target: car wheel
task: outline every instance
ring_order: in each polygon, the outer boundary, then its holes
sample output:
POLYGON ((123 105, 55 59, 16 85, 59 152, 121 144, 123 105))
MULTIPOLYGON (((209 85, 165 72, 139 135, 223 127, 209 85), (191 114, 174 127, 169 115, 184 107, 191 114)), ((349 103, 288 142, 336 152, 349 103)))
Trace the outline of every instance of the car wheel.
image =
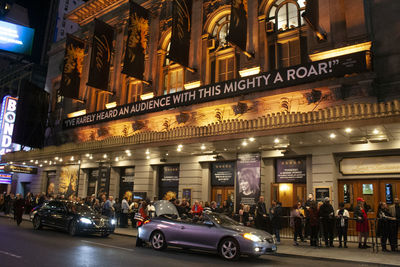
POLYGON ((151 235, 151 244, 153 248, 153 249, 158 250, 164 250, 167 246, 166 240, 164 234, 158 230, 151 235))
POLYGON ((235 239, 231 238, 224 238, 220 243, 219 248, 219 252, 220 256, 227 260, 236 260, 240 255, 240 249, 238 243, 235 239))
POLYGON ((78 231, 77 228, 77 224, 75 220, 74 220, 72 221, 71 221, 69 225, 68 232, 71 236, 73 236, 77 235, 78 231))
POLYGON ((39 230, 42 229, 42 225, 41 220, 39 216, 40 215, 36 215, 33 219, 33 226, 35 230, 39 230))

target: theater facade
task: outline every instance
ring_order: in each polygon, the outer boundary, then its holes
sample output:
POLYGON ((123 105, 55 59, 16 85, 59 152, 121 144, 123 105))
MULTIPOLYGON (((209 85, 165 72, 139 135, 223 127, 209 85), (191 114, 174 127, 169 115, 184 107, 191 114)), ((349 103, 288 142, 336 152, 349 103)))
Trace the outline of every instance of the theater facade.
MULTIPOLYGON (((67 19, 78 23, 81 28, 72 38, 54 44, 48 54, 50 58, 46 87, 52 96, 52 110, 44 148, 25 152, 9 153, 3 157, 4 163, 37 168, 38 174, 31 174, 31 190, 36 193, 89 195, 106 193, 115 197, 172 198, 221 202, 229 199, 235 204, 254 204, 260 195, 264 196, 268 207, 273 199, 281 201, 284 207, 290 207, 297 201, 304 201, 310 192, 319 200, 329 195, 336 207, 340 201, 354 206, 357 197, 363 197, 375 211, 379 201, 393 202, 393 198, 400 195, 400 152, 399 49, 396 44, 400 41, 394 23, 400 4, 387 1, 340 1, 322 0, 316 1, 290 0, 231 1, 223 0, 155 0, 130 2, 126 0, 91 0, 67 15, 67 19), (76 48, 74 55, 79 78, 66 83, 65 55, 69 47, 76 48), (65 86, 75 87, 76 93, 72 98, 65 86), (106 72, 93 73, 94 66, 106 68, 106 72), (105 37, 99 46, 98 42, 101 32, 105 37)), ((15 173, 12 180, 18 180, 19 173, 15 173)))

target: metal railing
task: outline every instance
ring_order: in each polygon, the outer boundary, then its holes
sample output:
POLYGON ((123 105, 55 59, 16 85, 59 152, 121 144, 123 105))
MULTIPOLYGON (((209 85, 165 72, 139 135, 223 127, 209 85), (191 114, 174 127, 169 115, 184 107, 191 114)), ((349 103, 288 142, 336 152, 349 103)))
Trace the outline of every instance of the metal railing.
MULTIPOLYGON (((368 218, 369 234, 368 232, 367 244, 374 252, 378 252, 382 248, 381 239, 378 234, 378 224, 379 220, 374 218, 368 218)), ((294 231, 290 224, 290 216, 281 216, 279 221, 281 226, 280 233, 280 239, 294 239, 294 231)), ((356 220, 352 218, 348 218, 347 243, 359 243, 359 234, 356 230, 356 220)), ((320 219, 317 240, 318 245, 321 246, 325 243, 324 237, 324 233, 323 224, 320 219)), ((310 233, 308 224, 306 219, 302 219, 302 233, 305 241, 309 239, 310 233)), ((338 244, 339 240, 337 233, 336 219, 332 219, 334 242, 338 244)), ((268 232, 272 232, 272 225, 268 219, 265 228, 268 232)), ((398 250, 399 237, 397 237, 398 243, 397 241, 396 247, 398 250)), ((400 222, 398 222, 396 227, 400 227, 400 222)))

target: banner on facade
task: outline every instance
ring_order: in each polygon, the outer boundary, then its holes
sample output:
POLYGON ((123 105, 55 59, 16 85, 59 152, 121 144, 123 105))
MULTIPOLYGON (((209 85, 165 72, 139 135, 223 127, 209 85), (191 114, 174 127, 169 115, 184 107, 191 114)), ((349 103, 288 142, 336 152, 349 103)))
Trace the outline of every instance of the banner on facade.
POLYGON ((243 51, 246 51, 247 35, 247 10, 248 12, 247 4, 248 0, 232 0, 231 7, 231 12, 229 30, 228 36, 226 38, 228 42, 238 47, 243 51))
POLYGON ((133 167, 128 167, 124 168, 120 168, 120 188, 119 197, 121 201, 124 197, 126 197, 128 202, 134 201, 133 200, 134 181, 135 173, 135 168, 133 167))
POLYGON ((82 73, 84 56, 85 43, 81 40, 73 36, 74 35, 67 34, 66 43, 66 48, 64 58, 64 63, 61 81, 60 88, 60 95, 66 97, 74 99, 79 99, 79 94, 80 82, 82 73))
POLYGON ((90 63, 89 74, 87 85, 93 87, 103 90, 108 91, 109 73, 112 53, 113 49, 114 33, 114 28, 106 23, 100 20, 96 19, 94 29, 93 43, 90 63))
POLYGON ((64 195, 66 199, 70 196, 74 196, 77 195, 79 172, 79 165, 70 165, 66 166, 62 166, 61 169, 60 174, 59 189, 58 191, 60 195, 64 195))
POLYGON ((167 56, 170 59, 174 62, 186 67, 189 67, 189 52, 190 48, 191 28, 192 6, 192 0, 174 0, 172 10, 172 24, 171 43, 169 52, 167 56))
POLYGON ((105 110, 92 113, 77 117, 66 119, 63 122, 64 129, 72 128, 94 124, 154 112, 211 101, 247 94, 259 91, 264 91, 306 83, 333 77, 342 77, 347 74, 357 73, 367 71, 366 56, 366 51, 339 57, 312 62, 303 65, 299 65, 272 71, 238 79, 221 82, 190 90, 186 90, 171 94, 161 96, 105 110))
POLYGON ((144 79, 143 75, 144 71, 145 56, 147 52, 148 47, 149 31, 149 11, 132 1, 130 1, 130 13, 128 25, 128 36, 126 44, 124 62, 122 73, 140 80, 144 79))
POLYGON ((306 184, 306 157, 300 158, 280 159, 276 159, 276 183, 297 183, 306 184))
POLYGON ((18 99, 14 128, 12 135, 12 141, 18 144, 34 148, 42 148, 44 145, 45 136, 49 107, 49 94, 44 89, 37 86, 27 80, 23 80, 21 84, 18 99))
POLYGON ((214 186, 234 186, 235 168, 235 162, 213 162, 211 168, 211 185, 214 186))
POLYGON ((166 165, 160 167, 159 176, 159 199, 164 199, 166 200, 175 199, 178 197, 179 183, 179 165, 166 165))
POLYGON ((237 164, 237 172, 236 195, 236 207, 238 207, 238 204, 252 205, 256 204, 260 196, 261 178, 261 159, 260 154, 256 153, 250 153, 248 154, 239 154, 237 164))

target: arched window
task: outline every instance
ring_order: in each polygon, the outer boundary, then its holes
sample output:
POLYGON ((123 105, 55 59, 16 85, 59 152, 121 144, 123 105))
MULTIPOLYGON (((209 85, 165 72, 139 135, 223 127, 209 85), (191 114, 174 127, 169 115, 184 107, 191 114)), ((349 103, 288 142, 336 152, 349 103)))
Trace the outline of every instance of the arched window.
POLYGON ((221 16, 217 19, 212 28, 210 35, 210 40, 211 42, 209 46, 210 58, 210 77, 211 77, 210 81, 211 83, 224 81, 236 78, 236 64, 235 49, 229 45, 226 39, 229 32, 230 20, 230 13, 221 16))
POLYGON ((166 49, 167 51, 164 61, 163 66, 163 79, 162 83, 163 85, 162 89, 164 95, 173 93, 184 90, 184 71, 183 67, 178 64, 176 64, 170 60, 167 56, 169 52, 170 48, 171 42, 169 42, 166 49))
POLYGON ((304 25, 304 21, 301 15, 305 10, 305 0, 278 0, 270 7, 268 17, 268 22, 272 22, 275 26, 274 29, 280 32, 289 30, 297 28, 300 26, 304 25))
POLYGON ((266 29, 269 46, 269 58, 270 68, 273 69, 281 68, 301 64, 303 60, 302 54, 306 53, 306 35, 302 28, 305 23, 301 15, 305 10, 305 0, 276 0, 270 7, 267 13, 266 29))

